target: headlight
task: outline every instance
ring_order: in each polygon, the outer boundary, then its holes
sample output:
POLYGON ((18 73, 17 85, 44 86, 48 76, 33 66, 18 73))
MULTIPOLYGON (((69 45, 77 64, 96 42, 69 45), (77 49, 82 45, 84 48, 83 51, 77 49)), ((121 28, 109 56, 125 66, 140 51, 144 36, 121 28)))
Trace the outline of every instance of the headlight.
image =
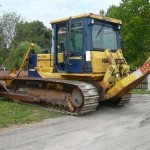
POLYGON ((121 25, 118 25, 118 30, 122 29, 121 28, 121 25))
POLYGON ((94 19, 91 19, 91 24, 94 24, 94 19))

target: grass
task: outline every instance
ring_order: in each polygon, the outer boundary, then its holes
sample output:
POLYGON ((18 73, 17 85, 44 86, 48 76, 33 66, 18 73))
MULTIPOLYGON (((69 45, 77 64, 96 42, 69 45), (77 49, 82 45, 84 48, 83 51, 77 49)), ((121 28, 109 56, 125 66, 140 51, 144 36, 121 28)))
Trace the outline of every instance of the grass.
POLYGON ((21 124, 35 122, 39 122, 44 120, 45 119, 49 118, 53 118, 61 116, 63 116, 63 114, 55 112, 50 112, 52 111, 45 110, 39 107, 26 104, 10 101, 6 99, 2 98, 0 98, 0 128, 7 127, 11 125, 21 124))
POLYGON ((134 90, 133 89, 131 93, 134 94, 150 94, 150 91, 147 90, 135 89, 134 90))

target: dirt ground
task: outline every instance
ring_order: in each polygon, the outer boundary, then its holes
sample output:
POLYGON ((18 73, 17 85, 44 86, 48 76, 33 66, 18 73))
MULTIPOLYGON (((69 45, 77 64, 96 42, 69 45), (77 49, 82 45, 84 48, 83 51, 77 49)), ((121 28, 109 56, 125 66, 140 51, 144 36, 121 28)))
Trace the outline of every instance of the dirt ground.
POLYGON ((43 122, 29 125, 25 125, 21 127, 13 127, 6 129, 0 131, 0 150, 69 150, 67 149, 74 150, 150 150, 150 94, 148 95, 133 95, 131 102, 124 107, 118 108, 107 107, 105 106, 99 107, 97 111, 85 116, 80 117, 66 116, 54 119, 48 119, 43 122))

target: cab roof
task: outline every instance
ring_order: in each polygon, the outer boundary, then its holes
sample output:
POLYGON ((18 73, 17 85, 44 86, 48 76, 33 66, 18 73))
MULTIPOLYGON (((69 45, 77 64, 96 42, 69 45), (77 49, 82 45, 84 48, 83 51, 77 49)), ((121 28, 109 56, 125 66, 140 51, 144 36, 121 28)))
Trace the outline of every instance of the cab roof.
POLYGON ((54 20, 49 23, 54 24, 56 24, 62 22, 64 22, 70 19, 71 18, 72 19, 76 19, 88 17, 95 19, 101 20, 114 23, 118 24, 122 24, 122 21, 117 19, 107 17, 95 14, 91 13, 85 13, 87 14, 83 14, 69 17, 60 19, 54 20))

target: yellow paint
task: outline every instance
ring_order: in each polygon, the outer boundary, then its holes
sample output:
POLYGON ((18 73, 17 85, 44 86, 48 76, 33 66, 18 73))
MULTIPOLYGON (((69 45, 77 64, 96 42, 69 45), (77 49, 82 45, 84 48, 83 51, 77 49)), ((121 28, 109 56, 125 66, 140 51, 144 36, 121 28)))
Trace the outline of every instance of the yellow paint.
POLYGON ((6 79, 4 80, 6 84, 6 87, 10 87, 11 83, 13 79, 6 79))
POLYGON ((15 76, 16 78, 17 72, 16 74, 16 69, 14 68, 10 70, 9 75, 9 76, 14 78, 15 76))
POLYGON ((63 63, 64 62, 64 58, 63 51, 62 53, 58 53, 58 63, 63 63))
POLYGON ((51 54, 51 63, 50 60, 50 54, 37 54, 37 67, 36 65, 37 72, 41 72, 45 73, 48 72, 52 72, 52 68, 53 69, 51 66, 53 65, 53 54, 51 54))
MULTIPOLYGON (((105 52, 95 51, 91 51, 91 56, 92 70, 93 73, 105 73, 109 65, 107 56, 106 56, 105 52)), ((112 53, 113 57, 116 58, 117 58, 117 57, 116 53, 112 53)))
MULTIPOLYGON (((100 61, 98 60, 97 55, 102 57, 101 58, 101 60, 104 56, 106 58, 103 54, 102 56, 100 55, 105 53, 101 52, 96 52, 96 55, 94 51, 93 53, 92 51, 93 55, 92 63, 96 63, 94 62, 97 61, 97 64, 93 64, 97 66, 98 66, 98 68, 94 68, 94 66, 92 67, 95 72, 87 74, 79 74, 57 73, 53 73, 53 64, 54 56, 52 53, 50 57, 50 55, 51 54, 38 54, 37 57, 37 65, 35 69, 37 69, 37 72, 44 78, 56 78, 73 79, 77 79, 82 80, 80 79, 87 80, 87 79, 94 80, 101 80, 103 78, 106 68, 108 64, 106 63, 105 63, 101 65, 100 61), (51 66, 50 63, 50 59, 51 57, 51 66), (99 66, 103 66, 101 67, 99 68, 99 66), (100 64, 100 65, 98 64, 99 62, 100 64)), ((58 63, 63 63, 63 53, 58 53, 58 63)), ((71 59, 80 59, 82 58, 77 56, 75 57, 71 57, 71 59)))
MULTIPOLYGON (((135 88, 137 85, 136 81, 138 81, 136 80, 140 78, 141 77, 138 78, 136 77, 134 73, 133 73, 128 76, 117 82, 116 83, 114 86, 109 89, 106 93, 106 99, 112 98, 113 97, 118 94, 120 94, 120 96, 122 96, 121 93, 124 93, 126 90, 131 88, 131 85, 132 83, 135 88)), ((133 90, 133 87, 132 88, 133 90)))
MULTIPOLYGON (((37 54, 37 64, 36 68, 38 72, 42 73, 46 73, 47 74, 52 73, 53 69, 54 54, 37 54), (50 60, 51 58, 51 62, 50 60)), ((63 63, 63 53, 58 53, 58 63, 63 63)))
MULTIPOLYGON (((79 74, 69 73, 53 73, 53 66, 52 68, 54 56, 51 53, 51 67, 50 64, 50 54, 38 54, 37 59, 37 66, 36 68, 38 72, 41 76, 43 78, 54 78, 72 80, 86 80, 97 81, 102 88, 103 86, 103 90, 107 92, 104 95, 105 100, 109 99, 115 96, 119 96, 120 97, 122 96, 138 85, 138 84, 137 80, 142 78, 144 76, 142 75, 138 76, 138 71, 135 72, 127 76, 122 78, 118 78, 118 80, 116 80, 116 76, 114 76, 114 77, 110 75, 110 78, 108 77, 106 81, 105 82, 104 77, 107 73, 109 75, 109 70, 112 75, 111 68, 113 69, 113 65, 117 65, 115 59, 121 58, 125 58, 118 52, 111 52, 112 54, 113 55, 109 55, 109 53, 106 49, 106 52, 96 51, 92 51, 90 52, 91 56, 92 72, 92 73, 79 74), (109 59, 109 62, 108 60, 110 56, 112 57, 111 59, 113 60, 111 64, 109 59)), ((58 59, 59 63, 63 63, 63 53, 59 53, 58 55, 58 59)))
POLYGON ((24 68, 30 55, 31 51, 35 46, 33 43, 31 43, 24 57, 21 65, 19 69, 19 72, 21 72, 24 68))
MULTIPOLYGON (((94 19, 103 20, 114 23, 121 24, 122 24, 122 21, 117 19, 107 17, 95 14, 91 13, 88 13, 79 15, 73 16, 71 16, 71 19, 76 19, 86 17, 90 17, 94 19)), ((68 18, 57 19, 59 20, 54 20, 50 22, 51 24, 56 23, 64 22, 70 19, 70 17, 66 17, 68 18)))
POLYGON ((103 76, 103 74, 75 74, 71 73, 73 74, 67 73, 59 73, 45 72, 40 71, 38 72, 42 78, 53 78, 64 79, 68 79, 72 80, 70 79, 77 80, 98 80, 98 81, 102 80, 103 76))
MULTIPOLYGON (((92 73, 86 74, 79 74, 57 73, 53 73, 53 62, 54 56, 55 55, 51 54, 51 66, 50 63, 50 54, 38 54, 37 57, 37 66, 36 68, 39 74, 44 78, 56 78, 75 79, 84 78, 83 80, 89 79, 96 80, 102 80, 103 77, 106 72, 108 65, 109 65, 108 62, 105 52, 95 51, 91 51, 91 57, 92 69, 92 73)), ((59 53, 58 56, 58 61, 59 63, 63 63, 63 53, 59 53)), ((113 53, 113 55, 116 59, 116 53, 113 53)), ((73 58, 71 59, 80 59, 77 57, 73 58)))

